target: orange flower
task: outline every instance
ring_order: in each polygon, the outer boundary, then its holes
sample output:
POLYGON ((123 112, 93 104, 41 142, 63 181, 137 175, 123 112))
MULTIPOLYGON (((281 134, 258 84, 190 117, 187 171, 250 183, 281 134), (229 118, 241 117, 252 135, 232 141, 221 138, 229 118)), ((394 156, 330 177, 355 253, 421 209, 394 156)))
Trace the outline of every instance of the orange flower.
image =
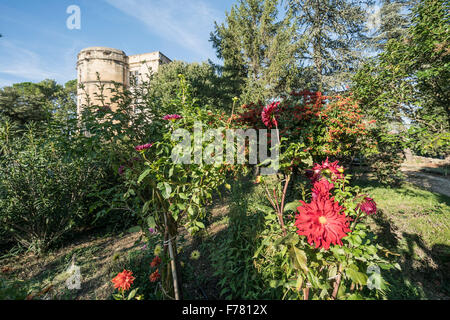
POLYGON ((124 269, 120 274, 119 272, 116 277, 112 279, 113 284, 114 282, 114 287, 120 289, 118 290, 128 291, 131 286, 135 278, 135 277, 132 276, 132 272, 124 269))
POLYGON ((159 273, 159 271, 157 268, 156 271, 151 274, 150 273, 149 279, 151 282, 155 282, 159 280, 161 276, 159 273))

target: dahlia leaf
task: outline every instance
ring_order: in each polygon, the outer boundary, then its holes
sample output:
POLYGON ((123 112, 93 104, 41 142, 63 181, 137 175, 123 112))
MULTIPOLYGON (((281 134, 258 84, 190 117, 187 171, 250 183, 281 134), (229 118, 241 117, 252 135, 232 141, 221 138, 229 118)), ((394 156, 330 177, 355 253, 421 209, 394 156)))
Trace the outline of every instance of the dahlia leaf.
POLYGON ((306 272, 308 272, 307 261, 307 257, 304 251, 297 248, 298 247, 293 247, 296 259, 300 267, 306 272))
POLYGON ((138 179, 137 183, 139 184, 150 172, 150 169, 147 169, 143 172, 142 172, 138 179))
POLYGON ((299 201, 292 201, 294 202, 290 202, 286 204, 284 208, 284 212, 291 211, 295 211, 293 212, 297 211, 297 207, 301 204, 300 203, 299 201))
POLYGON ((364 300, 364 298, 358 293, 354 293, 352 294, 346 299, 351 300, 364 300))
POLYGON ((299 291, 302 286, 303 282, 303 278, 300 274, 297 280, 296 286, 296 290, 299 291))
POLYGON ((355 283, 362 285, 366 285, 367 281, 368 278, 366 274, 360 272, 355 270, 355 269, 350 266, 346 271, 346 275, 355 283))
POLYGON ((141 231, 141 227, 139 226, 135 226, 130 228, 126 231, 129 233, 135 233, 141 231))

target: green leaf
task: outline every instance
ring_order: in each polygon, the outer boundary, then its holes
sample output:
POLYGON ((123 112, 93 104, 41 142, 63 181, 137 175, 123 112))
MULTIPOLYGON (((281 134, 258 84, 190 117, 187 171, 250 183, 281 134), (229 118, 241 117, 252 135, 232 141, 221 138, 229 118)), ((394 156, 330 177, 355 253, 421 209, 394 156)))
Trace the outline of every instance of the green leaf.
POLYGON ((275 211, 274 210, 273 208, 265 205, 259 204, 255 206, 257 207, 256 208, 262 212, 267 213, 265 214, 270 214, 275 211))
POLYGON ((149 228, 153 228, 153 230, 156 226, 156 222, 154 217, 153 216, 149 216, 147 219, 147 224, 149 228))
POLYGON ((139 226, 135 226, 130 228, 126 231, 129 233, 135 233, 141 231, 141 227, 139 226))
POLYGON ((205 227, 203 223, 199 221, 197 221, 195 222, 198 227, 202 229, 206 228, 205 227))
POLYGON ((162 195, 164 199, 166 199, 170 198, 170 197, 172 190, 171 186, 166 182, 160 182, 159 184, 158 182, 157 188, 160 190, 162 195))
POLYGON ((348 277, 354 282, 361 285, 366 285, 367 281, 368 278, 366 274, 359 272, 359 270, 356 265, 352 264, 345 270, 347 277, 348 277))
POLYGON ((150 169, 146 169, 146 170, 143 171, 145 172, 142 172, 138 179, 137 183, 139 184, 151 171, 150 169))
POLYGON ((297 211, 297 207, 301 206, 301 204, 297 199, 296 201, 290 202, 286 204, 284 208, 284 212, 291 211, 295 211, 293 212, 297 211))
POLYGON ((188 200, 188 198, 186 194, 182 193, 178 193, 179 197, 184 200, 188 200))
POLYGON ((304 251, 299 249, 298 248, 294 246, 292 251, 294 255, 294 263, 295 265, 295 261, 298 266, 306 272, 308 272, 307 261, 307 257, 304 251))
POLYGON ((130 292, 128 296, 128 300, 129 300, 133 299, 136 294, 138 290, 138 288, 134 289, 130 292))
POLYGON ((296 290, 299 291, 302 286, 303 282, 303 278, 302 275, 299 275, 297 281, 296 286, 296 290))
POLYGON ((364 300, 363 296, 358 293, 354 293, 352 294, 346 299, 351 300, 364 300))
POLYGON ((147 201, 147 203, 146 201, 142 209, 142 213, 145 214, 148 212, 150 203, 151 203, 151 201, 147 201))

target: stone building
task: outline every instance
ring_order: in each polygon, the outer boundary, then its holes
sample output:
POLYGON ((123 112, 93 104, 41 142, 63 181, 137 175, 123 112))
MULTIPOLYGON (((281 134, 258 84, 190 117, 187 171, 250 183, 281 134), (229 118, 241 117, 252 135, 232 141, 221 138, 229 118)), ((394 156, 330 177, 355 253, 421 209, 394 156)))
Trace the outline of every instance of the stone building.
POLYGON ((150 72, 158 72, 159 67, 164 64, 172 61, 159 51, 149 53, 127 56, 124 51, 116 49, 104 47, 91 47, 81 50, 77 57, 77 76, 78 84, 83 86, 83 88, 78 87, 77 96, 77 113, 81 113, 83 106, 88 105, 93 105, 108 106, 114 111, 116 107, 111 101, 111 89, 115 87, 114 83, 117 83, 126 88, 130 88, 131 79, 135 79, 139 82, 146 78, 150 72), (104 101, 99 97, 101 89, 99 87, 101 81, 103 88, 104 101), (97 73, 99 74, 100 82, 98 80, 97 73))

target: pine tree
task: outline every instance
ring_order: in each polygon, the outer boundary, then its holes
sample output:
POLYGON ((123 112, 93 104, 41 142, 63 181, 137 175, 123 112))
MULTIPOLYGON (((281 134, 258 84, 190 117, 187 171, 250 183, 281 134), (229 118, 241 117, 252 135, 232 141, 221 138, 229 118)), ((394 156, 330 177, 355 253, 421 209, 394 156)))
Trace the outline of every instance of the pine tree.
POLYGON ((262 101, 286 91, 295 86, 295 81, 298 73, 297 52, 298 47, 292 40, 292 35, 296 29, 288 15, 282 19, 278 19, 279 14, 278 10, 279 0, 240 0, 238 4, 234 5, 226 16, 225 23, 219 24, 215 23, 215 30, 211 34, 210 40, 217 52, 218 59, 223 59, 222 75, 230 81, 234 83, 236 95, 240 96, 242 102, 247 102, 260 100, 262 101))
POLYGON ((409 13, 410 12, 413 0, 382 0, 382 6, 369 17, 369 29, 373 30, 371 35, 370 44, 375 50, 382 49, 390 39, 399 39, 405 35, 410 24, 409 13))
POLYGON ((296 18, 298 38, 297 42, 303 49, 304 54, 302 58, 306 67, 313 76, 310 82, 310 86, 322 91, 336 90, 346 82, 350 73, 354 71, 361 56, 362 48, 362 42, 365 38, 364 33, 367 14, 364 5, 373 3, 372 1, 338 0, 289 0, 287 6, 292 15, 296 18))

